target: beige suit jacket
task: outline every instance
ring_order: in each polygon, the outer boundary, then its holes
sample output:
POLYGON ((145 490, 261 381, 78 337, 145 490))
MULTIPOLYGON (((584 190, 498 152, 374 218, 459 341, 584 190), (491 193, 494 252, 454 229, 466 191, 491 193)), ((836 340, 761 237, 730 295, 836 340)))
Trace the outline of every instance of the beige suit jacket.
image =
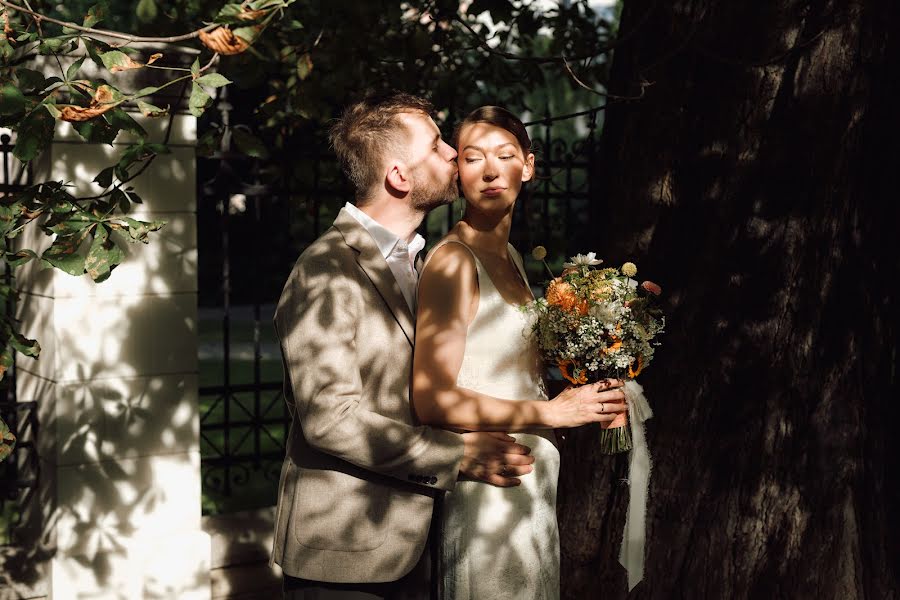
POLYGON ((410 385, 415 323, 396 281, 369 232, 343 209, 331 228, 302 253, 288 279, 276 308, 275 325, 280 342, 285 376, 284 395, 293 419, 279 485, 273 560, 290 576, 329 582, 380 582, 397 580, 414 567, 425 547, 436 492, 454 488, 464 446, 459 434, 416 424, 410 402, 410 385))

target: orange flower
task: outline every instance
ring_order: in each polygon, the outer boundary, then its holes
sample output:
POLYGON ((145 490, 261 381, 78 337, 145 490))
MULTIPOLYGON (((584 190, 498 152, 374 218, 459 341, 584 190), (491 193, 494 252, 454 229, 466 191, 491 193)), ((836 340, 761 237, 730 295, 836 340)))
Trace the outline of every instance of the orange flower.
POLYGON ((555 278, 548 286, 545 296, 548 304, 558 306, 568 312, 576 311, 583 316, 588 313, 588 306, 587 302, 578 298, 572 286, 560 278, 555 278))
POLYGON ((587 383, 587 378, 586 373, 582 372, 578 378, 574 378, 568 369, 569 365, 574 366, 574 362, 567 360, 558 360, 558 366, 564 378, 575 385, 583 385, 587 383))
POLYGON ((607 354, 612 352, 618 349, 622 346, 622 340, 616 336, 612 335, 610 337, 612 343, 607 346, 607 348, 601 350, 601 355, 607 354))
POLYGON ((636 359, 629 365, 628 372, 628 377, 632 379, 637 377, 641 372, 644 366, 643 359, 641 355, 637 355, 636 359), (635 362, 636 364, 636 368, 634 368, 635 362))
POLYGON ((655 283, 651 281, 645 281, 641 284, 641 288, 652 294, 656 296, 660 295, 662 291, 660 286, 655 283))

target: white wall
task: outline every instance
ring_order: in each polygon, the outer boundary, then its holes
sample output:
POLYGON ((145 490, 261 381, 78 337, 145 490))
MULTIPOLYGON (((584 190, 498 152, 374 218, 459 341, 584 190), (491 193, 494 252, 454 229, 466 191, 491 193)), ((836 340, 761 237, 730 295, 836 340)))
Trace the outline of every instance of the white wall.
MULTIPOLYGON (((170 155, 162 155, 133 185, 144 200, 130 215, 141 220, 165 219, 169 224, 146 244, 122 244, 128 255, 107 281, 95 285, 88 276, 72 277, 55 269, 43 271, 35 260, 17 271, 17 284, 22 294, 17 311, 25 334, 38 339, 43 349, 40 360, 18 357, 18 399, 39 401, 41 478, 38 501, 28 507, 28 522, 41 532, 41 545, 52 558, 43 567, 51 598, 209 598, 209 536, 200 530, 200 470, 197 377, 197 272, 195 160, 196 119, 179 114, 174 121, 170 155)), ((124 133, 115 147, 85 144, 69 124, 60 124, 52 147, 38 161, 35 178, 70 180, 79 194, 100 190, 90 181, 104 167, 113 164, 123 147, 124 133)), ((23 237, 20 245, 41 252, 51 240, 35 229, 23 237)), ((144 122, 154 141, 161 141, 165 120, 144 122)))

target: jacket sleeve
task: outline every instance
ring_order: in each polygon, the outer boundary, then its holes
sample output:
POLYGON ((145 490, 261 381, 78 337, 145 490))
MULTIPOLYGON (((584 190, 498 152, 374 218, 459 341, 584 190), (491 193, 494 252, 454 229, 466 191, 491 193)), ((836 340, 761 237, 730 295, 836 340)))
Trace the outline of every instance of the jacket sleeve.
MULTIPOLYGON (((293 391, 296 416, 307 442, 316 449, 369 470, 434 489, 451 490, 455 485, 463 452, 463 441, 459 434, 427 426, 416 426, 393 419, 368 409, 373 403, 361 403, 362 377, 357 358, 356 322, 371 308, 362 306, 359 282, 333 264, 306 264, 295 266, 276 309, 275 326, 281 345, 287 377, 293 391)), ((387 374, 371 374, 382 378, 387 374)))

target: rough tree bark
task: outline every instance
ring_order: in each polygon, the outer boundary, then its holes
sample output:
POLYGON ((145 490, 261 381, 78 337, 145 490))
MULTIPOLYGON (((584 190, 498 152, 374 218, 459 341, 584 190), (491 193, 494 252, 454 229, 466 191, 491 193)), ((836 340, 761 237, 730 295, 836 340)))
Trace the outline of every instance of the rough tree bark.
MULTIPOLYGON (((631 598, 897 598, 900 587, 900 515, 897 360, 900 223, 896 187, 900 133, 900 5, 894 0, 785 0, 765 2, 722 0, 627 0, 620 30, 641 29, 613 58, 612 93, 637 95, 642 78, 650 83, 643 99, 609 108, 597 169, 603 197, 597 207, 607 227, 597 249, 609 260, 635 258, 643 276, 661 283, 669 305, 668 329, 656 361, 642 379, 656 414, 648 424, 654 466, 648 522, 649 543, 645 578, 631 598)), ((597 456, 594 431, 582 430, 567 436, 560 492, 564 598, 625 598, 625 576, 616 563, 627 490, 616 483, 615 459, 597 456)))

